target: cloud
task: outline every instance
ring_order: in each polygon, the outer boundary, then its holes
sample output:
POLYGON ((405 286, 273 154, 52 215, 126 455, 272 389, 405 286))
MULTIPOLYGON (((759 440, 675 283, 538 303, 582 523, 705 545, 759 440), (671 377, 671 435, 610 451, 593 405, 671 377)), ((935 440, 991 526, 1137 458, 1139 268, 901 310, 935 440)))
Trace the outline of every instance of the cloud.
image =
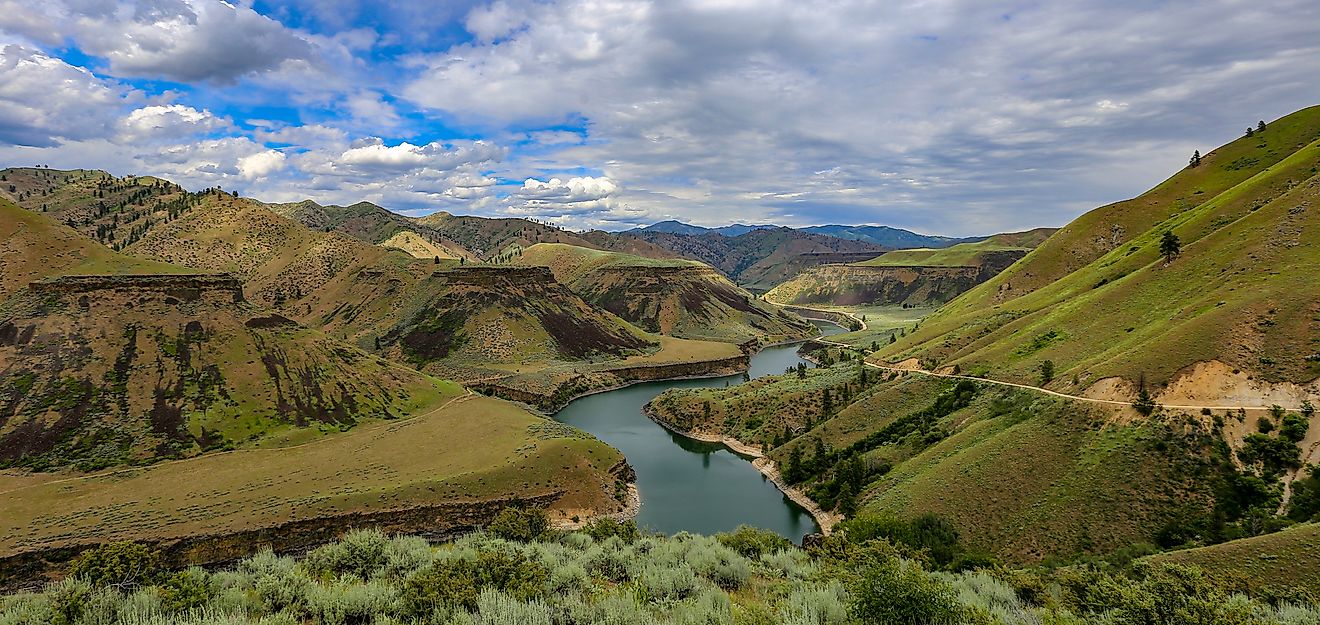
POLYGON ((946 234, 972 234, 1063 223, 1087 208, 1139 193, 1180 167, 1194 148, 1204 151, 1237 135, 1246 125, 1315 103, 1313 68, 1320 64, 1320 42, 1314 36, 1320 5, 1308 0, 1129 2, 1016 3, 967 0, 823 0, 809 4, 787 0, 459 0, 432 6, 397 0, 258 3, 211 0, 66 0, 32 4, 1 0, 0 75, 0 159, 157 172, 200 187, 220 184, 269 199, 370 200, 392 208, 543 217, 574 227, 619 227, 673 217, 713 226, 736 221, 881 223, 946 234), (185 81, 184 87, 139 78, 185 81))
POLYGON ((600 200, 610 197, 619 191, 618 184, 607 178, 597 178, 588 176, 565 179, 555 178, 545 181, 530 178, 525 181, 518 196, 525 199, 545 202, 566 203, 573 203, 600 200))
MULTIPOLYGON (((24 12, 33 15, 26 20, 33 24, 22 26, 25 32, 37 32, 51 24, 88 54, 105 58, 115 76, 161 78, 184 82, 210 81, 231 83, 246 75, 272 70, 285 63, 314 58, 315 52, 307 38, 258 13, 248 6, 210 0, 155 0, 148 2, 83 2, 70 0, 45 2, 38 6, 28 5, 24 12)), ((7 29, 17 27, 0 24, 7 29)))
POLYGON ((200 110, 181 104, 145 106, 132 111, 118 123, 122 140, 140 142, 164 139, 176 140, 183 137, 189 137, 228 128, 230 124, 226 121, 215 116, 208 110, 200 110))
POLYGON ((818 2, 650 2, 643 0, 567 0, 551 3, 499 3, 473 11, 465 23, 475 40, 424 58, 421 74, 401 91, 410 100, 481 127, 535 126, 584 119, 590 141, 539 155, 529 163, 548 171, 589 167, 627 185, 617 198, 656 216, 719 223, 756 218, 802 224, 829 221, 881 222, 959 234, 1064 222, 1083 209, 1140 192, 1176 170, 1193 148, 1205 149, 1234 136, 1243 119, 1271 118, 1314 102, 1308 70, 1320 63, 1320 44, 1308 25, 1320 19, 1320 4, 1288 0, 1246 6, 1227 0, 1146 5, 1102 2, 1021 5, 947 0, 880 3, 844 0, 818 2), (812 174, 838 168, 840 175, 823 179, 812 174), (1107 169, 1135 176, 1098 176, 1107 169))
POLYGON ((286 159, 284 153, 274 150, 267 150, 238 159, 237 168, 241 177, 248 180, 263 178, 274 172, 284 168, 286 159))
POLYGON ((55 146, 65 141, 102 137, 111 134, 124 107, 139 95, 117 85, 98 78, 84 69, 72 66, 59 59, 19 45, 0 45, 0 143, 41 147, 55 146))

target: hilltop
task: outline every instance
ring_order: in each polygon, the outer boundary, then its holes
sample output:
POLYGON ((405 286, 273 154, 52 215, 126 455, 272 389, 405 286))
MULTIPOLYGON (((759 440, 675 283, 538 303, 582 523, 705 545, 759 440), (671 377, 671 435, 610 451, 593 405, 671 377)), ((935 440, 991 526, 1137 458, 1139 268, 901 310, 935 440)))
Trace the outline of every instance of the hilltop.
POLYGON ((949 247, 894 250, 873 258, 849 264, 826 264, 813 267, 768 291, 765 299, 781 304, 851 306, 865 305, 880 306, 938 306, 994 276, 1024 256, 1053 233, 1053 229, 1042 228, 1026 232, 998 234, 976 242, 954 244, 949 247))
POLYGON ((764 304, 704 263, 686 260, 658 260, 561 244, 541 243, 521 251, 517 257, 518 264, 549 267, 557 279, 588 301, 650 332, 683 338, 766 344, 815 335, 815 328, 808 323, 764 304))

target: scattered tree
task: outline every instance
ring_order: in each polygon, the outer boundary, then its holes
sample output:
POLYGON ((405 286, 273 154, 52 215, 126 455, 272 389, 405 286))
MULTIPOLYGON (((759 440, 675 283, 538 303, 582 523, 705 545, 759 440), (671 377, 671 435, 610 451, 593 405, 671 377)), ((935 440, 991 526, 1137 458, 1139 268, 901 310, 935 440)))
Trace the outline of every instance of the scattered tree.
POLYGON ((1198 167, 1201 163, 1202 158, 1199 152, 1199 150, 1195 150, 1192 156, 1189 161, 1189 167, 1198 167))
POLYGON ((1249 126, 1246 130, 1245 135, 1247 137, 1251 137, 1255 134, 1255 129, 1249 126))
POLYGON ((433 259, 433 264, 438 265, 440 264, 440 257, 436 254, 433 259))
POLYGON ((1044 386, 1054 379, 1055 372, 1054 363, 1050 360, 1044 360, 1039 364, 1040 381, 1040 385, 1044 386))
POLYGON ((1175 234, 1168 230, 1166 230, 1162 238, 1160 245, 1160 253, 1165 258, 1166 264, 1170 263, 1180 255, 1181 251, 1181 243, 1179 238, 1175 234))
POLYGON ((1266 131, 1266 123, 1262 120, 1258 122, 1256 130, 1258 133, 1266 131))
POLYGON ((1144 416, 1150 416, 1158 407, 1147 387, 1145 375, 1143 371, 1139 379, 1137 399, 1132 404, 1137 411, 1144 416))

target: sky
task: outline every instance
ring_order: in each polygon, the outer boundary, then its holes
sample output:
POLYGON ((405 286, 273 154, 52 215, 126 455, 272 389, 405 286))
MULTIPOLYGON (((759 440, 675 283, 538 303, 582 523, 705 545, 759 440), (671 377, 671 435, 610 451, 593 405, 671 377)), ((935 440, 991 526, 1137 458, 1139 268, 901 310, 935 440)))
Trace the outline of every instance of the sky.
POLYGON ((709 227, 734 223, 891 225, 925 233, 964 236, 1063 224, 1089 209, 1138 194, 1184 167, 1193 150, 1205 152, 1238 136, 1246 127, 1320 102, 1320 2, 1305 0, 834 1, 647 0, 442 1, 294 0, 226 3, 207 0, 0 0, 0 166, 44 165, 162 176, 195 190, 215 186, 267 201, 372 202, 404 214, 450 213, 538 218, 572 228, 618 230, 672 218, 709 227))

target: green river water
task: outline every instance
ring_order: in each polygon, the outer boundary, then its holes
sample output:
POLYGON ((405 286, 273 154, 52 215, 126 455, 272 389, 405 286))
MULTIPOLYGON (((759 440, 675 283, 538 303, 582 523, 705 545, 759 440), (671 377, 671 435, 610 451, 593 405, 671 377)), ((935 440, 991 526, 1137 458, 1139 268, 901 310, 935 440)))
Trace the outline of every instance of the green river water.
MULTIPOLYGON (((577 399, 555 414, 556 419, 589 432, 623 452, 635 471, 642 504, 637 520, 640 526, 669 534, 681 531, 709 533, 731 530, 741 523, 772 530, 795 541, 818 528, 810 515, 786 497, 748 462, 720 445, 691 440, 668 431, 647 418, 640 409, 660 393, 671 388, 720 387, 742 383, 742 375, 715 378, 644 383, 577 399)), ((767 348, 751 358, 751 378, 783 373, 787 367, 803 362, 797 355, 798 344, 767 348)), ((816 322, 826 336, 844 331, 826 322, 816 322)))

